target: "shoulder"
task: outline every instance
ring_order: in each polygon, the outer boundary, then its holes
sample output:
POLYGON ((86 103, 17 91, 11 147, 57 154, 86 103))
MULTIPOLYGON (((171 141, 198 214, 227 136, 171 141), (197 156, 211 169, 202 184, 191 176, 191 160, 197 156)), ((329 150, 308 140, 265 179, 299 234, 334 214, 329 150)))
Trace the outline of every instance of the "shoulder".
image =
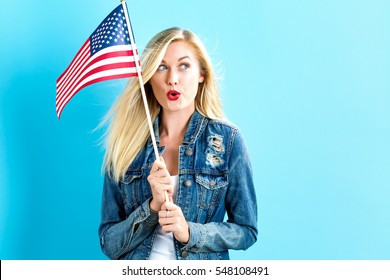
POLYGON ((238 126, 231 122, 227 120, 213 119, 208 119, 208 132, 219 134, 225 138, 230 140, 232 143, 235 142, 244 142, 244 140, 241 132, 238 126))
POLYGON ((229 130, 238 130, 238 127, 234 124, 231 122, 227 120, 215 119, 208 119, 209 123, 209 125, 214 126, 220 126, 222 128, 229 130))
POLYGON ((244 145, 243 139, 237 126, 228 121, 224 120, 204 118, 199 127, 201 127, 195 141, 197 154, 195 163, 196 169, 203 170, 208 170, 214 172, 227 172, 229 169, 240 156, 240 151, 244 145))
POLYGON ((234 138, 237 133, 239 133, 239 130, 237 126, 230 122, 226 120, 214 119, 208 119, 207 132, 213 134, 218 134, 222 136, 227 139, 232 138, 234 138))
POLYGON ((224 145, 230 153, 241 153, 239 152, 246 149, 246 144, 243 136, 239 128, 233 123, 227 120, 213 119, 208 119, 208 124, 206 130, 207 139, 210 144, 210 140, 214 142, 219 142, 224 143, 224 145))

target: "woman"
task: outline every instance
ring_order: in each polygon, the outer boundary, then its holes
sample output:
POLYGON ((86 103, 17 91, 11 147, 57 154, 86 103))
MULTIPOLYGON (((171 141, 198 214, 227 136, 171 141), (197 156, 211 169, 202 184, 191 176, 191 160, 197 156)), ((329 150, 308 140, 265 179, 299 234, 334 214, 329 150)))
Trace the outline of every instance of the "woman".
POLYGON ((154 155, 139 86, 136 80, 132 80, 114 105, 109 115, 110 125, 107 135, 105 162, 106 171, 103 190, 101 223, 99 233, 102 250, 110 259, 229 259, 228 249, 246 249, 257 240, 257 208, 251 168, 245 144, 237 128, 224 121, 217 84, 207 52, 198 37, 190 31, 172 28, 159 33, 148 43, 141 58, 145 88, 159 151, 162 156, 157 160, 154 155), (225 213, 228 219, 224 222, 225 213), (166 192, 169 198, 166 202, 166 192))

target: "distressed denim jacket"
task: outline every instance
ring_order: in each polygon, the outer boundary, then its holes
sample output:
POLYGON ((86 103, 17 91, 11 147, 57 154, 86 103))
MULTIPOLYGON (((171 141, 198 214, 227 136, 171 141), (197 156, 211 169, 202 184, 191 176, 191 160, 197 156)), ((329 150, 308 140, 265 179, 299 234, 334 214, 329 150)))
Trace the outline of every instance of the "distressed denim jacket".
MULTIPOLYGON (((186 245, 174 240, 177 259, 204 260, 218 260, 229 259, 228 249, 245 250, 257 240, 257 207, 251 167, 247 149, 243 139, 237 128, 224 122, 206 118, 195 111, 190 121, 182 144, 179 148, 179 184, 175 203, 180 206, 189 226, 190 232, 190 239, 186 245)), ((158 222, 158 214, 150 210, 149 205, 152 194, 147 178, 155 158, 152 144, 150 139, 139 153, 128 169, 124 178, 118 184, 113 181, 109 174, 105 174, 102 199, 101 223, 99 229, 100 240, 102 251, 111 259, 133 259, 144 260, 149 258, 156 234, 158 222)), ((159 145, 159 120, 157 116, 154 126, 156 140, 159 145)), ((158 146, 159 151, 162 155, 165 148, 158 146)))

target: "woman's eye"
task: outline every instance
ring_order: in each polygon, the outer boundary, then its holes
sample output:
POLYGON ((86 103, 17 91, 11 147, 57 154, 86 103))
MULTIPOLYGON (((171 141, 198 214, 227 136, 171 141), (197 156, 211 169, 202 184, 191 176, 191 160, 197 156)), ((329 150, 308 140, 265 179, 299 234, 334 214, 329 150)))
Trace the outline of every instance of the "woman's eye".
POLYGON ((189 68, 191 66, 189 64, 185 63, 182 64, 178 67, 182 70, 185 70, 189 68))
POLYGON ((164 65, 158 65, 160 66, 156 69, 159 71, 163 71, 167 69, 168 68, 164 65))

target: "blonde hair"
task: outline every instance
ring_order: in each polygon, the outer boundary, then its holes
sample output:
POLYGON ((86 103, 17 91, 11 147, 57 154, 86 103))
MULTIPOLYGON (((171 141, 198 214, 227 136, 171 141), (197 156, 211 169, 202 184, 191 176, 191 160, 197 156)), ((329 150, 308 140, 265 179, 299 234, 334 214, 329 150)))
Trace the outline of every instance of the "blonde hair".
MULTIPOLYGON (((150 137, 150 133, 147 121, 146 114, 141 94, 139 82, 137 78, 132 78, 128 83, 104 119, 103 124, 110 123, 105 135, 105 145, 106 151, 104 159, 103 168, 118 182, 123 178, 129 166, 150 137)), ((169 44, 174 41, 185 41, 191 45, 200 65, 201 73, 204 77, 204 81, 199 85, 197 94, 195 100, 195 109, 201 114, 211 119, 224 119, 217 81, 210 59, 204 46, 198 37, 190 31, 177 28, 171 28, 163 31, 154 36, 147 45, 141 57, 142 75, 145 84, 144 86, 149 107, 151 118, 153 122, 160 112, 160 106, 153 94, 152 88, 148 82, 156 71, 162 60, 169 44)))

